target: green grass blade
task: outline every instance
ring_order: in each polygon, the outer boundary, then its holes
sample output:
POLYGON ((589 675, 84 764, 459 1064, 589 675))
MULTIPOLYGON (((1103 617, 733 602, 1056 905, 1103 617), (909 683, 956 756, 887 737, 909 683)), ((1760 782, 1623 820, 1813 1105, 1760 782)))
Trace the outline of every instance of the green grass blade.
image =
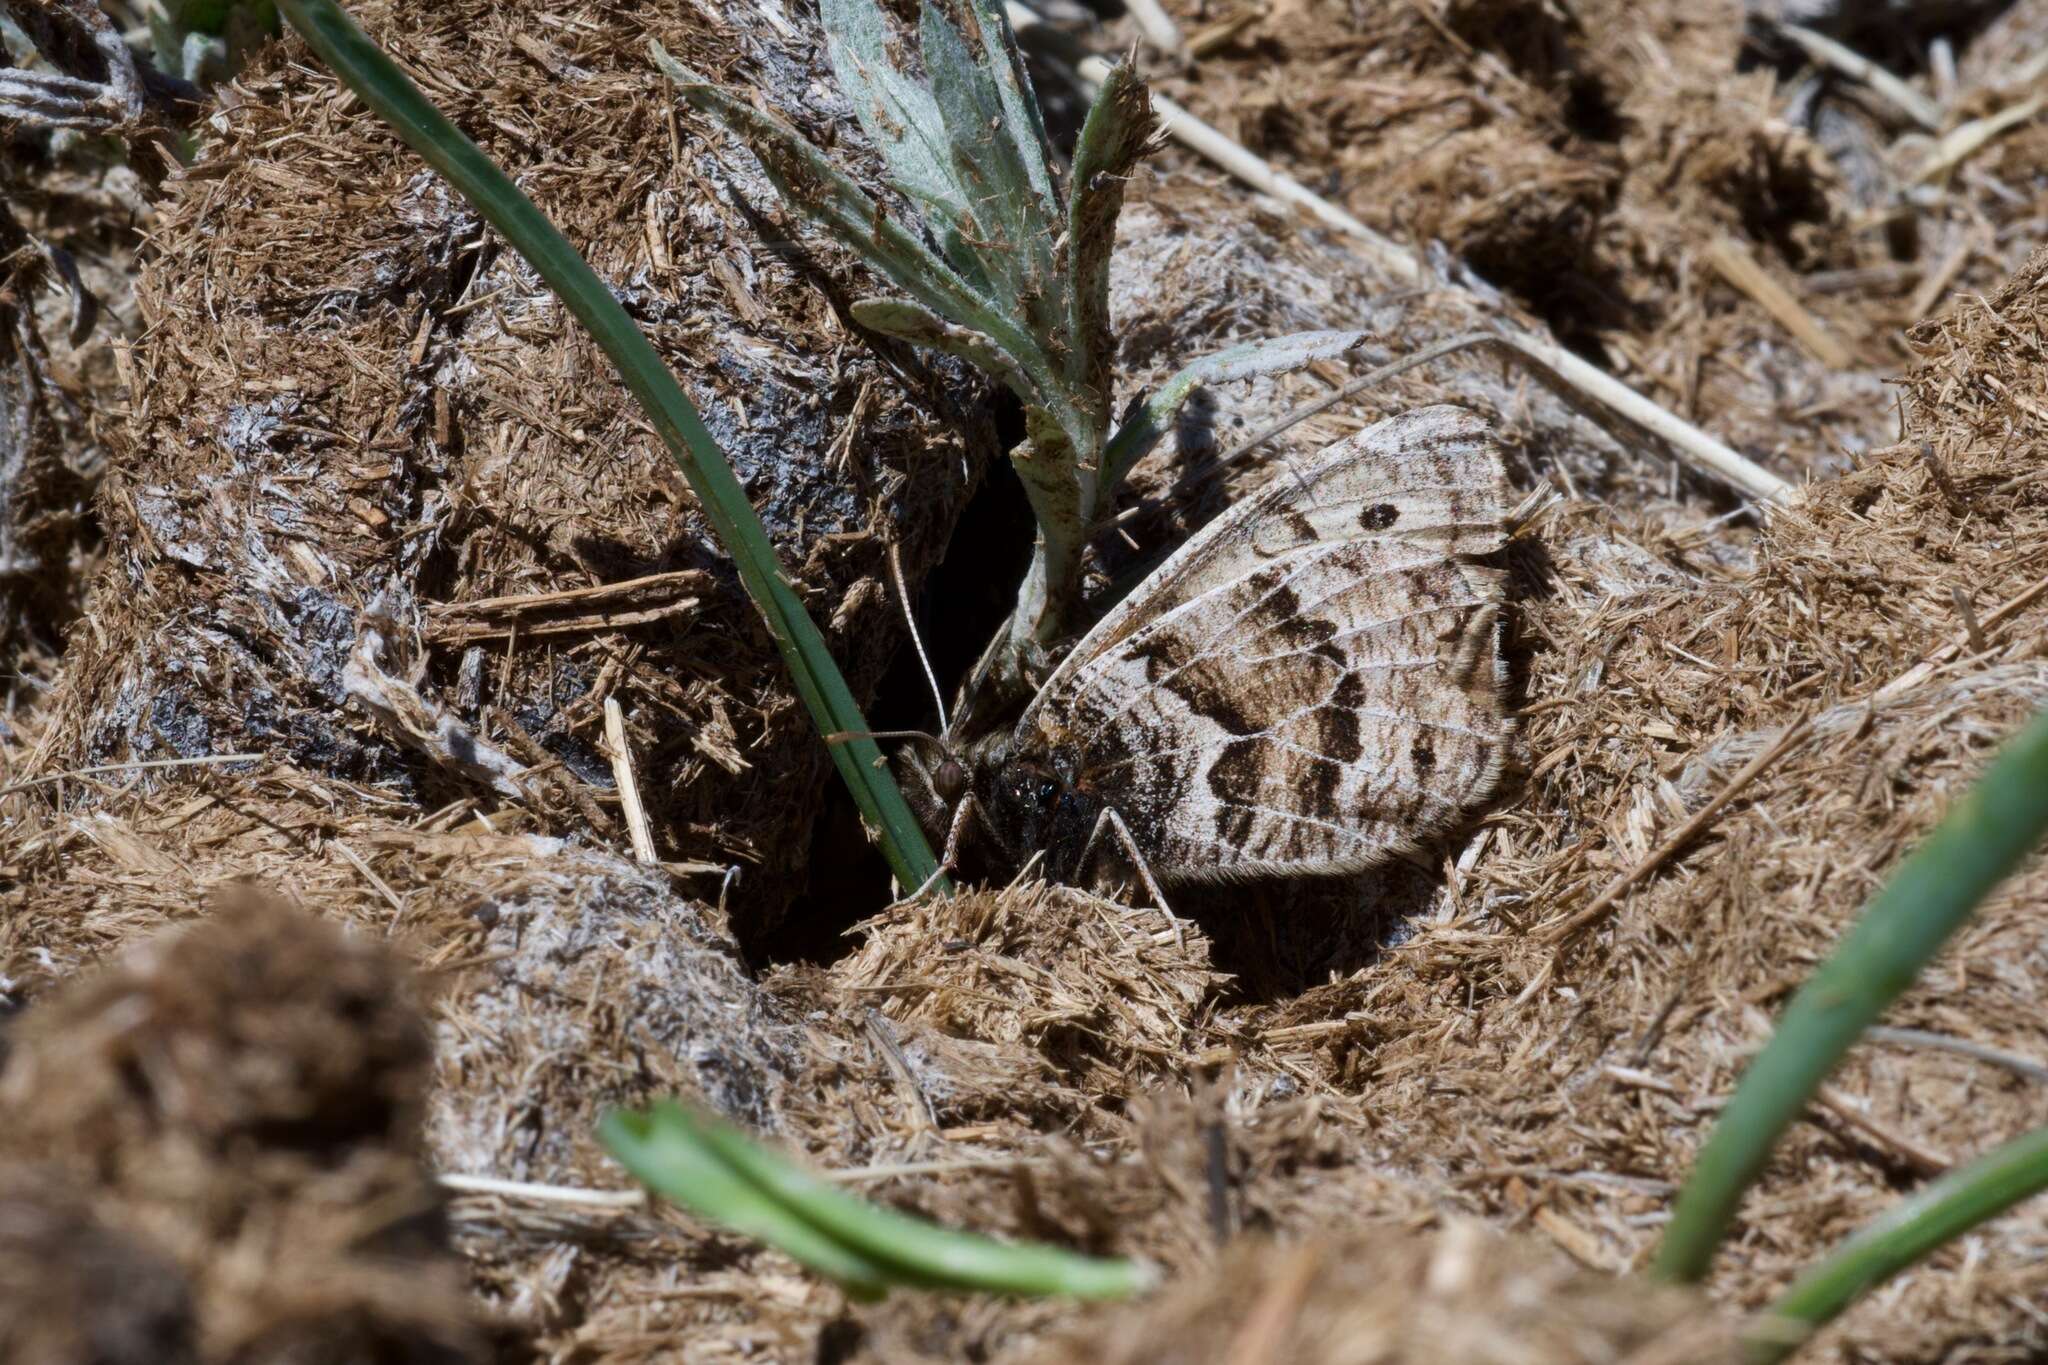
POLYGON ((822 1232, 751 1183, 703 1141, 695 1125, 671 1102, 663 1102, 646 1114, 615 1111, 604 1116, 598 1127, 599 1139, 636 1179, 675 1203, 709 1221, 776 1248, 815 1271, 835 1281, 858 1298, 879 1299, 893 1279, 889 1270, 822 1232))
POLYGON ((707 1217, 727 1220, 713 1205, 755 1220, 748 1231, 804 1260, 824 1240, 837 1248, 843 1265, 876 1269, 888 1283, 911 1287, 1094 1299, 1124 1298, 1155 1283, 1153 1269, 1138 1262, 1092 1258, 1050 1247, 1007 1244, 941 1227, 864 1202, 772 1152, 725 1122, 666 1100, 645 1115, 614 1115, 599 1129, 602 1137, 632 1169, 657 1190, 707 1217), (791 1218, 804 1227, 795 1245, 775 1239, 788 1235, 791 1218), (735 1179, 750 1188, 743 1196, 713 1185, 735 1179), (766 1218, 758 1205, 763 1199, 779 1207, 780 1217, 766 1218), (657 1150, 665 1158, 660 1164, 645 1159, 657 1150))
POLYGON ((1962 1168, 1945 1175, 1861 1229, 1799 1278, 1745 1334, 1749 1359, 1757 1365, 1774 1365, 1869 1289, 1966 1232, 2048 1188, 2048 1126, 2007 1143, 1962 1168))
POLYGON ((1668 1281, 1691 1282, 1703 1278, 1745 1191, 1756 1178, 1781 1132, 1803 1112, 1813 1094, 1852 1043, 1911 982, 1998 883, 2012 871, 2048 830, 2048 715, 2042 715, 2005 747, 1976 785, 1955 804, 1924 844, 1901 866, 1828 959, 1795 996, 1771 1040, 1746 1071, 1679 1196, 1672 1222, 1654 1264, 1654 1272, 1668 1281))
MULTIPOLYGON (((278 0, 288 19, 331 70, 478 210, 531 264, 606 353, 668 447, 763 616, 792 674, 797 690, 822 734, 869 730, 824 641, 782 574, 773 546, 730 466, 660 357, 578 252, 482 151, 454 127, 332 0, 278 0)), ((919 886, 936 871, 936 859, 872 740, 858 739, 828 747, 864 818, 877 830, 893 873, 904 887, 919 886)))

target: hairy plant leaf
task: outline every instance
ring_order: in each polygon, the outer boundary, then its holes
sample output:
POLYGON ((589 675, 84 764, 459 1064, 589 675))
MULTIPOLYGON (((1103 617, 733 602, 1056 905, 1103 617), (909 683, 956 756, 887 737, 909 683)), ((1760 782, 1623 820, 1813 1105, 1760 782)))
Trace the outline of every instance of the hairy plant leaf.
POLYGON ((1015 360, 987 335, 948 322, 909 299, 868 298, 854 302, 849 310, 856 321, 875 331, 967 360, 987 374, 1008 386, 1024 403, 1036 405, 1042 402, 1038 389, 1015 360))
POLYGON ((1162 438, 1183 405, 1199 385, 1287 372, 1319 360, 1339 357, 1361 344, 1368 334, 1361 331, 1311 331, 1245 343, 1202 357, 1179 371, 1147 398, 1135 401, 1105 453, 1103 487, 1113 489, 1129 471, 1162 438))
MULTIPOLYGON (((1148 89, 1127 62, 1109 71, 1085 120, 1072 165, 1069 215, 1064 250, 1068 290, 1068 352, 1063 365, 1073 389, 1092 398, 1086 407, 1102 414, 1101 425, 1106 429, 1110 398, 1112 343, 1108 312, 1109 266, 1127 178, 1147 149, 1155 125, 1148 89)), ((1100 441, 1107 430, 1097 430, 1095 440, 1100 441)))
POLYGON ((994 301, 982 295, 790 125, 747 104, 676 61, 657 43, 650 44, 655 61, 690 105, 716 120, 750 149, 787 205, 817 223, 920 304, 955 324, 991 335, 1015 355, 1036 355, 1036 350, 994 301))
POLYGON ((953 173, 972 201, 984 237, 970 244, 1020 322, 1032 314, 1030 330, 1043 341, 1051 337, 1043 304, 1046 294, 1060 286, 1052 270, 1052 241, 1057 232, 1049 201, 1042 200, 1034 187, 997 83, 935 0, 926 0, 921 12, 922 49, 936 103, 948 135, 953 173))
POLYGON ((1059 217, 1059 196, 1052 170, 1053 158, 1040 107, 1001 0, 945 0, 953 26, 962 33, 996 87, 1003 107, 1003 125, 1013 138, 1033 191, 1041 198, 1043 216, 1050 221, 1059 217))
POLYGON ((967 194, 954 175, 945 125, 931 91, 899 69, 889 49, 893 30, 874 0, 822 0, 821 11, 827 35, 828 60, 862 127, 883 155, 892 183, 915 202, 940 240, 948 263, 978 287, 987 288, 987 275, 971 245, 983 235, 967 194))

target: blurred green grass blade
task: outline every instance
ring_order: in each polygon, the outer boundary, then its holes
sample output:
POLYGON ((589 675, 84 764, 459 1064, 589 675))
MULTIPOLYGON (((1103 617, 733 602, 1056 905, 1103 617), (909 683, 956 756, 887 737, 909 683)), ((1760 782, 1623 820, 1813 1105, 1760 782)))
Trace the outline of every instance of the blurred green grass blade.
POLYGON ((1945 1175, 1861 1229, 1799 1278, 1745 1334, 1748 1358, 1757 1365, 1774 1365, 1866 1291, 1962 1234, 1999 1215, 2021 1201, 2048 1188, 2048 1126, 2007 1143, 1966 1166, 1945 1175))
POLYGON ((892 1279, 888 1270, 820 1231, 749 1182, 704 1142, 686 1113, 666 1100, 646 1114, 615 1111, 604 1116, 597 1129, 601 1142, 634 1177, 673 1202, 718 1225, 778 1249, 862 1299, 881 1298, 892 1279))
MULTIPOLYGON (((795 685, 821 734, 869 730, 823 639, 781 573, 772 544, 726 459, 660 357, 581 256, 496 165, 441 114, 332 0, 278 0, 287 18, 329 68, 470 202, 526 258, 610 358, 685 475, 722 546, 729 552, 792 673, 795 685)), ((828 747, 864 818, 877 830, 893 873, 905 888, 920 886, 936 871, 936 859, 872 740, 857 739, 828 747)))
POLYGON ((610 1115, 599 1133, 627 1166, 656 1190, 699 1213, 761 1238, 828 1274, 836 1274, 815 1256, 821 1241, 832 1244, 839 1265, 870 1269, 888 1283, 902 1286, 1021 1295, 1108 1299, 1137 1293, 1156 1282, 1152 1268, 1137 1262, 1091 1258, 1052 1247, 1013 1245, 939 1227, 859 1200, 766 1148, 725 1122, 666 1100, 644 1115, 610 1115), (790 1233, 792 1219, 803 1228, 793 1243, 779 1240, 790 1233), (722 1181, 745 1184, 745 1195, 720 1187, 722 1181), (720 1209, 754 1220, 745 1228, 720 1209), (780 1211, 772 1218, 760 1208, 764 1199, 780 1211))
POLYGON ((1703 1278, 1745 1191, 1760 1172, 1781 1132, 1803 1112, 1815 1091, 1854 1041, 1914 980, 2001 879, 2010 873, 2048 830, 2048 714, 2042 715, 2013 740, 1876 897, 1829 958, 1793 998, 1773 1036, 1742 1077, 1683 1189, 1652 1269, 1663 1279, 1691 1283, 1703 1278))

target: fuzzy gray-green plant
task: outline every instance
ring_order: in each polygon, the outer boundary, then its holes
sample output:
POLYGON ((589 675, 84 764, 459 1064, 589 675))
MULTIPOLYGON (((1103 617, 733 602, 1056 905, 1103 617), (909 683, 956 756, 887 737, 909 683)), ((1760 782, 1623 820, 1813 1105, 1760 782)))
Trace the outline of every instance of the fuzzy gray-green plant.
POLYGON ((1071 631, 1085 548, 1128 470, 1159 440, 1197 384, 1287 370, 1352 349, 1361 332, 1317 332, 1252 343, 1199 360, 1115 420, 1108 292, 1110 259, 1127 180, 1151 144, 1156 125, 1147 88, 1127 63, 1113 68, 1090 107, 1068 173, 1060 173, 1032 87, 999 0, 923 0, 920 28, 923 74, 911 74, 876 0, 821 0, 830 61, 861 125, 882 154, 890 182, 914 207, 921 222, 902 222, 787 123, 684 67, 656 45, 653 57, 688 102, 730 131, 757 157, 786 203, 853 250, 902 294, 854 303, 854 319, 877 332, 965 359, 1012 390, 1024 404, 1026 439, 1011 455, 1033 508, 1040 534, 1016 606, 969 685, 1001 692, 1019 685, 1036 653, 1071 631))

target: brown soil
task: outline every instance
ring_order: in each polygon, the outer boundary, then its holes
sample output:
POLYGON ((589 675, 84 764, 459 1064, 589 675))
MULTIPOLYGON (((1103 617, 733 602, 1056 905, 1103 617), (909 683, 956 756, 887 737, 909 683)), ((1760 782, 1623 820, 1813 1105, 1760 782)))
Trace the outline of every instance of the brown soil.
MULTIPOLYGON (((1746 1203, 1703 1300, 1638 1282, 1677 1185, 1773 1013, 1999 740, 2048 699, 2045 581, 2048 279, 2038 122, 2022 125, 1922 191, 1905 184, 1932 142, 1859 88, 1775 59, 1732 4, 1232 1, 1173 7, 1186 33, 1244 22, 1160 87, 1441 266, 1421 289, 1172 149, 1134 183, 1114 285, 1124 382, 1140 386, 1215 345, 1299 327, 1372 326, 1379 360, 1506 320, 1544 329, 1806 489, 1767 521, 1629 432, 1595 425, 1533 378, 1472 352, 1411 372, 1212 477, 1204 460, 1345 375, 1337 369, 1208 394, 1139 475, 1097 581, 1121 579, 1285 460, 1390 412, 1448 398, 1497 414, 1530 515, 1509 554, 1520 753, 1500 800, 1450 843, 1373 878, 1190 898, 1185 921, 1039 885, 895 910, 776 657, 682 484, 595 352, 518 259, 290 40, 223 92, 204 156, 151 194, 133 317, 76 353, 41 328, 80 417, 36 428, 45 469, 99 485, 95 526, 46 528, 69 574, 7 599, 10 647, 49 680, 16 696, 0 748, 0 987, 21 1011, 1 1032, 0 1259, 0 1355, 51 1360, 1586 1360, 1724 1359, 1732 1326, 1835 1240, 1939 1170, 2048 1118, 2048 1089, 1997 1059, 2048 1060, 2040 870, 2005 888, 1886 1022, 1921 1033, 1860 1046, 1746 1203), (912 1295, 859 1307, 781 1257, 673 1214, 539 1193, 436 1193, 424 1171, 612 1191, 627 1183, 590 1135, 604 1109, 675 1093, 713 1105, 892 1205, 993 1233, 1151 1258, 1168 1276, 1153 1301, 1105 1309, 912 1295), (603 702, 620 701, 663 862, 632 860, 604 736, 603 702), (1569 934, 1565 928, 1763 754, 1711 827, 1569 934), (1713 263, 1735 250, 1783 288, 1842 355, 1803 342, 1713 263), (114 763, 252 753, 262 759, 8 785, 114 763), (70 1306, 113 1281, 122 1310, 85 1326, 70 1306), (35 640, 83 599, 58 661, 35 640)), ((877 725, 928 720, 885 565, 895 542, 949 672, 991 628, 1023 542, 992 467, 1004 412, 958 369, 872 346, 843 311, 874 282, 782 213, 752 163, 675 107, 644 56, 648 38, 762 97, 871 170, 802 8, 707 12, 586 0, 398 6, 350 6, 612 280, 700 403, 877 725)), ((2016 1360, 2048 1351, 2042 1220, 2029 1205, 1897 1280, 1809 1348, 1811 1360, 2016 1360)), ((2006 108, 2048 13, 2032 0, 1961 36, 1957 120, 2006 108)))

